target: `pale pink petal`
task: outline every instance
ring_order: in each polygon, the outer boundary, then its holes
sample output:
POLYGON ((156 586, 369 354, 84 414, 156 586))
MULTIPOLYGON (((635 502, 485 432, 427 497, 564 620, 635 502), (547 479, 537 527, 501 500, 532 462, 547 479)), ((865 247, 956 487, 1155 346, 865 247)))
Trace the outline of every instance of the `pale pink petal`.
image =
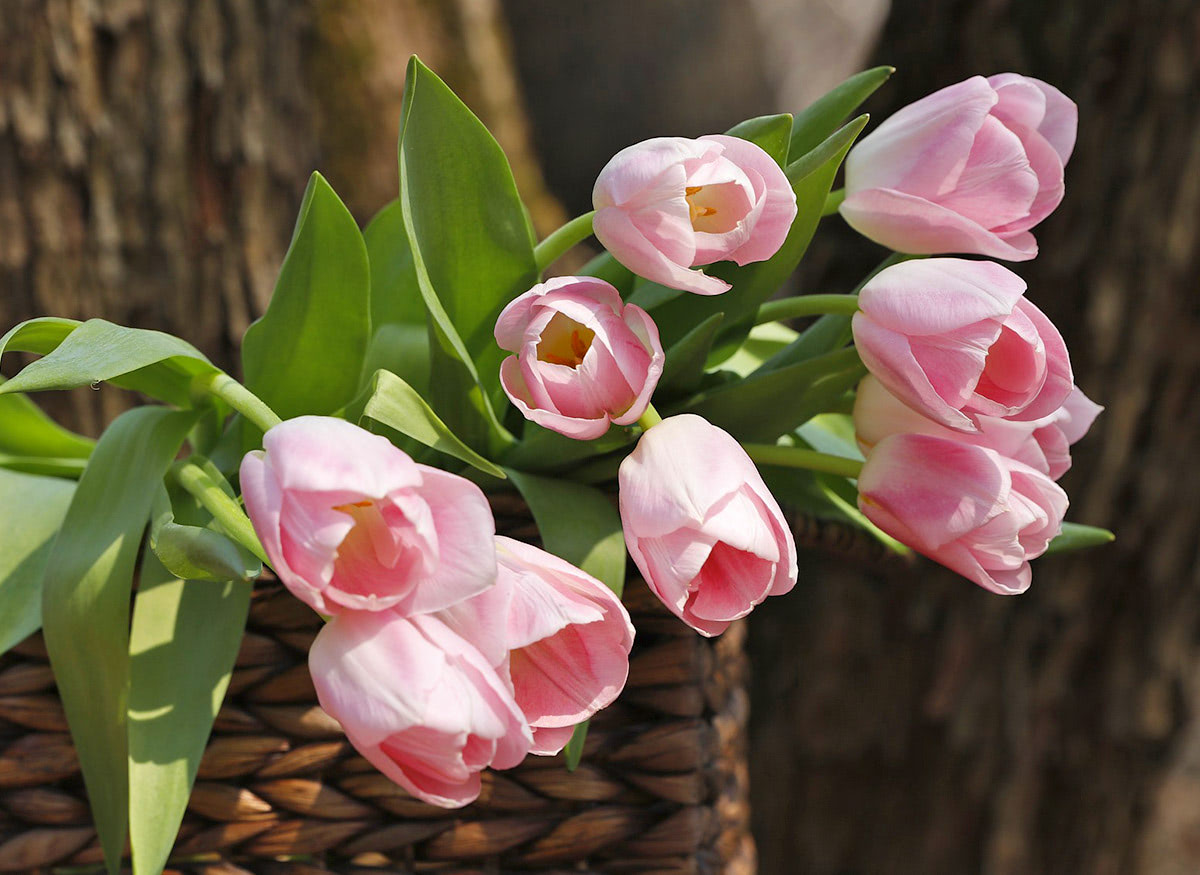
POLYGON ((322 491, 380 497, 397 488, 416 486, 421 481, 415 465, 409 457, 395 448, 386 438, 371 433, 344 420, 325 416, 303 416, 288 420, 268 430, 263 441, 267 458, 288 457, 290 464, 275 468, 281 488, 284 492, 299 490, 314 492, 322 491), (338 447, 340 452, 332 453, 329 447, 338 447))
POLYGON ((995 228, 1029 215, 1031 206, 1038 195, 1039 179, 1032 166, 1020 138, 996 119, 990 116, 985 118, 973 145, 966 165, 951 188, 937 194, 935 202, 987 228, 995 228))
POLYGON ((607 207, 598 210, 593 220, 593 229, 598 240, 627 268, 639 275, 672 288, 704 295, 721 294, 730 288, 729 284, 715 277, 711 277, 670 260, 661 252, 653 247, 623 210, 607 207))
POLYGON ((726 256, 740 265, 765 260, 771 257, 779 250, 787 236, 797 213, 795 194, 784 172, 766 152, 752 143, 723 135, 712 135, 700 139, 716 141, 724 147, 726 156, 744 170, 751 170, 763 181, 762 210, 754 225, 754 232, 746 242, 726 256))

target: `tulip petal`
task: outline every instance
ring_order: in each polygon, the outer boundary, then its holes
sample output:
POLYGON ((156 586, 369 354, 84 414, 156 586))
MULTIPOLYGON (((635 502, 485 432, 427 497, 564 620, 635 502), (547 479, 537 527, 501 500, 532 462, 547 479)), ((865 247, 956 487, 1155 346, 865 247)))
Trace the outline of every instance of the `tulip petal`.
MULTIPOLYGON (((705 295, 721 294, 731 287, 728 283, 670 260, 650 243, 624 211, 614 208, 605 207, 598 210, 593 220, 593 229, 596 237, 610 253, 618 253, 620 262, 633 272, 645 278, 679 290, 705 295)), ((685 263, 692 264, 690 256, 685 263)))

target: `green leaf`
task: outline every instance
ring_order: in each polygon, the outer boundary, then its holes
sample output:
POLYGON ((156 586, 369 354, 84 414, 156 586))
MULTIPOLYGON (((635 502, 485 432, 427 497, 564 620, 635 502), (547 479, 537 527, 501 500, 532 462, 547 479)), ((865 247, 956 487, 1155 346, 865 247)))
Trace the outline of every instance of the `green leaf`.
POLYGON ((136 390, 179 406, 189 406, 191 381, 196 375, 217 373, 218 369, 197 350, 183 340, 162 332, 125 327, 100 319, 93 319, 81 324, 65 320, 33 320, 16 327, 0 340, 0 355, 10 349, 42 353, 43 357, 29 364, 13 378, 0 386, 0 394, 19 392, 66 389, 107 381, 124 388, 136 390))
POLYGON ((625 545, 621 521, 613 502, 600 490, 580 483, 542 477, 507 468, 506 472, 527 502, 541 535, 544 548, 594 576, 620 596, 623 590, 626 564, 625 545))
POLYGON ((128 730, 129 829, 134 875, 157 875, 161 872, 176 838, 204 748, 229 682, 248 611, 252 586, 242 581, 220 583, 177 580, 149 553, 143 562, 129 642, 130 676, 128 730))
POLYGON ((756 117, 742 122, 727 131, 727 135, 737 137, 754 143, 764 150, 781 166, 787 165, 789 142, 793 121, 791 113, 756 117))
POLYGON ((8 509, 0 539, 0 654, 41 627, 41 605, 43 576, 53 543, 74 493, 74 484, 65 480, 0 470, 0 506, 8 509))
POLYGON ((715 313, 682 338, 666 351, 664 368, 656 390, 665 394, 672 392, 685 393, 696 391, 704 374, 705 364, 724 318, 724 313, 715 313))
POLYGON ((634 443, 637 438, 632 427, 612 427, 601 437, 590 440, 576 440, 526 421, 522 440, 502 457, 505 465, 534 473, 558 471, 585 460, 604 455, 634 443))
POLYGON ((134 566, 155 491, 197 416, 191 412, 172 412, 160 407, 141 407, 119 416, 101 437, 78 484, 47 563, 42 592, 43 625, 45 641, 82 770, 94 818, 109 872, 117 872, 125 840, 128 810, 127 700, 129 685, 129 607, 134 566))
POLYGON ((150 529, 149 545, 161 564, 174 575, 182 579, 209 581, 252 581, 261 573, 262 565, 258 559, 220 531, 202 526, 181 524, 176 521, 169 497, 165 490, 159 490, 155 503, 150 529))
POLYGON ((1116 538, 1116 534, 1106 529, 1077 523, 1063 522, 1060 534, 1053 539, 1047 549, 1046 554, 1061 553, 1101 546, 1113 542, 1116 538))
POLYGON ((579 764, 583 753, 590 721, 586 720, 575 726, 572 736, 563 750, 567 770, 571 772, 575 771, 579 764))
MULTIPOLYGON (((94 441, 62 428, 49 417, 30 399, 20 394, 0 395, 0 452, 15 455, 86 459, 94 446, 94 441)), ((0 384, 6 381, 0 376, 0 384)))
POLYGON ((797 198, 798 214, 781 248, 768 260, 741 266, 725 261, 708 269, 708 273, 730 283, 732 288, 720 296, 681 295, 652 309, 664 346, 670 346, 715 312, 725 312, 725 326, 718 341, 726 356, 733 355, 753 327, 758 308, 778 290, 800 262, 816 230, 824 204, 838 169, 850 147, 867 122, 867 116, 861 116, 839 130, 810 152, 789 165, 786 172, 797 198))
POLYGON ((795 331, 778 322, 769 322, 754 327, 736 353, 721 364, 723 368, 744 377, 762 367, 765 362, 785 348, 799 336, 795 331))
POLYGON ((891 66, 881 66, 861 72, 853 76, 817 100, 795 117, 792 128, 790 154, 792 160, 813 150, 824 140, 895 72, 891 66))
POLYGON ((623 298, 629 299, 636 277, 630 270, 622 265, 605 250, 588 261, 580 271, 580 275, 596 277, 610 283, 620 292, 623 298))
POLYGON ((385 370, 375 373, 373 390, 363 410, 363 416, 389 427, 427 446, 465 462, 494 477, 503 479, 505 475, 503 470, 474 451, 453 434, 417 392, 401 378, 385 370))
POLYGON ((434 73, 414 57, 409 63, 403 103, 399 149, 400 195, 405 231, 411 244, 418 284, 433 322, 431 401, 435 410, 462 439, 477 449, 505 443, 512 438, 500 426, 492 405, 504 402, 499 382, 499 365, 506 353, 494 341, 495 320, 505 304, 537 283, 533 237, 507 161, 498 144, 482 124, 434 73))
POLYGON ((304 195, 297 223, 266 313, 247 329, 241 350, 246 386, 284 420, 303 414, 330 414, 355 397, 371 331, 370 275, 366 247, 356 222, 329 184, 318 173, 313 174, 304 195))
POLYGON ((371 304, 371 322, 374 327, 398 323, 425 326, 426 309, 418 284, 412 250, 405 228, 403 211, 399 199, 394 199, 379 211, 368 224, 363 232, 370 268, 371 304))
POLYGON ((851 317, 839 314, 827 314, 816 320, 784 347, 780 349, 763 363, 757 373, 764 373, 829 353, 843 346, 849 341, 851 334, 851 317))

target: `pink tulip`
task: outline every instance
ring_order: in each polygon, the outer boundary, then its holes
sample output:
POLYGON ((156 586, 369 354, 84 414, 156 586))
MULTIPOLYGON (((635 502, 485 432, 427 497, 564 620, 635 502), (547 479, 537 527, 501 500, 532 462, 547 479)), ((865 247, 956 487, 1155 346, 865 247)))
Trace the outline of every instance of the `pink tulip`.
POLYGON ((1057 89, 1039 80, 1014 74, 999 74, 986 79, 976 76, 936 92, 898 111, 852 149, 846 160, 846 197, 839 210, 847 223, 867 237, 897 251, 917 254, 970 253, 1015 261, 1031 260, 1037 253, 1037 244, 1029 230, 1056 208, 1064 195, 1064 167, 1075 144, 1077 106, 1057 89))
POLYGON ((265 451, 250 452, 242 462, 240 476, 247 511, 278 577, 297 596, 319 612, 330 615, 347 609, 374 611, 392 608, 404 615, 434 611, 470 597, 491 586, 495 578, 494 519, 481 489, 462 477, 416 463, 387 440, 340 419, 305 415, 269 429, 264 438, 265 451))
POLYGON ((1075 388, 1060 408, 1048 417, 1037 421, 1033 436, 1047 461, 1047 471, 1051 478, 1057 480, 1071 467, 1069 448, 1086 434, 1094 420, 1104 408, 1087 398, 1081 390, 1075 388))
POLYGON ((1058 331, 1040 310, 1023 297, 1025 282, 1004 267, 990 262, 942 258, 906 261, 884 269, 863 287, 853 322, 854 342, 865 365, 892 393, 919 412, 948 427, 967 432, 978 431, 978 414, 1023 422, 1043 418, 1058 409, 1071 392, 1073 379, 1067 349, 1058 331))
POLYGON ((794 192, 783 171, 765 151, 748 141, 720 134, 693 140, 679 137, 653 138, 619 151, 601 171, 594 186, 593 201, 596 211, 592 227, 597 238, 616 259, 636 274, 669 287, 704 295, 717 295, 731 288, 728 283, 689 268, 729 259, 740 265, 769 259, 782 246, 797 212, 794 192))
POLYGON ((601 582, 558 557, 527 544, 504 537, 495 538, 499 572, 496 586, 439 614, 451 628, 475 644, 492 664, 509 673, 517 701, 533 731, 532 753, 546 755, 558 753, 570 738, 575 726, 612 702, 624 687, 635 630, 621 601, 601 582))
POLYGON ((1015 594, 1026 591, 1032 578, 1028 560, 1041 555, 1059 531, 1067 506, 1067 495, 1043 473, 991 450, 961 441, 919 434, 899 434, 884 438, 871 450, 858 480, 860 510, 881 530, 994 593, 1015 594))
POLYGON ((309 653, 310 670, 321 707, 340 723, 352 745, 382 773, 425 802, 448 808, 465 806, 480 794, 480 771, 488 766, 502 770, 517 765, 528 751, 533 738, 507 684, 477 650, 435 617, 424 615, 405 618, 392 611, 341 613, 324 626, 315 639, 309 653))
POLYGON ((743 617, 768 596, 786 593, 794 586, 798 574, 794 539, 781 511, 746 452, 730 435, 696 415, 684 414, 665 419, 645 432, 634 451, 622 462, 619 471, 619 502, 626 543, 630 554, 651 589, 673 613, 706 637, 722 633, 733 620, 743 617))
POLYGON ((588 277, 558 277, 536 286, 514 300, 499 314, 494 333, 500 347, 516 353, 501 362, 500 383, 515 406, 531 421, 575 439, 591 439, 604 435, 610 424, 629 425, 644 413, 662 371, 665 357, 654 322, 640 306, 622 303, 619 292, 605 281, 588 277))

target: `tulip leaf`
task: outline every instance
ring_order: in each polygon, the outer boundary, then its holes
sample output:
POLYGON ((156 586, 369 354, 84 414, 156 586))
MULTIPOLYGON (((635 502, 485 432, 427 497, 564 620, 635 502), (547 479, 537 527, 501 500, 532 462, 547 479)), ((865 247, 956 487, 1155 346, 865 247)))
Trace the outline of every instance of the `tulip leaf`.
POLYGON ((199 351, 181 339, 162 332, 121 326, 101 319, 92 319, 81 324, 68 320, 32 320, 13 329, 0 340, 0 355, 9 349, 40 353, 44 356, 32 362, 0 387, 0 394, 19 392, 66 389, 107 381, 121 387, 136 390, 179 406, 190 406, 190 387, 194 376, 219 372, 199 351))
MULTIPOLYGON (((23 394, 0 395, 0 452, 17 456, 33 456, 86 459, 94 446, 94 441, 71 432, 57 424, 32 401, 23 394)), ((0 383, 6 382, 0 376, 0 383)))
POLYGON ((522 440, 503 456, 505 465, 536 473, 558 471, 588 459, 618 450, 635 442, 636 437, 631 427, 612 427, 601 437, 589 440, 578 440, 570 438, 531 422, 525 422, 522 440))
POLYGON ((161 564, 172 574, 182 579, 223 582, 231 580, 252 581, 261 573, 262 565, 260 561, 237 543, 218 530, 204 526, 183 524, 176 521, 170 498, 165 489, 160 489, 156 498, 150 527, 149 546, 161 564))
POLYGON ((778 322, 769 322, 754 327, 736 353, 721 363, 723 368, 744 377, 762 367, 765 363, 795 340, 799 335, 794 330, 778 322))
POLYGON ((0 538, 0 654, 41 627, 43 574, 55 539, 74 492, 74 484, 65 480, 0 470, 0 505, 9 509, 0 538))
POLYGON ((375 373, 373 389, 363 411, 363 416, 397 431, 427 446, 465 462, 491 476, 503 479, 505 475, 503 470, 477 453, 455 436, 417 392, 401 378, 385 370, 375 373))
POLYGON ((724 317, 723 313, 715 313, 666 350, 664 367, 656 391, 666 394, 695 392, 704 374, 706 362, 724 317))
MULTIPOLYGON (((706 271, 730 283, 732 288, 724 294, 713 296, 682 295, 653 308, 652 315, 659 327, 664 346, 672 345, 715 312, 725 312, 725 321, 718 344, 725 359, 734 354, 753 327, 758 308, 778 290, 799 264, 816 230, 824 204, 838 169, 850 147, 867 122, 867 116, 860 116, 834 133, 814 149, 789 165, 786 173, 797 199, 798 213, 782 246, 770 259, 741 266, 728 261, 714 265, 706 271)), ((710 365, 721 362, 719 357, 710 358, 710 365)))
POLYGON ((178 580, 149 552, 143 561, 129 640, 128 759, 130 845, 134 875, 159 875, 175 842, 205 745, 228 685, 248 612, 251 585, 243 581, 214 582, 178 580))
POLYGON ((604 251, 588 261, 579 273, 584 276, 591 276, 605 281, 616 287, 624 299, 628 299, 637 278, 629 269, 622 265, 608 252, 604 251))
POLYGON ((620 596, 623 590, 626 564, 626 553, 621 519, 610 498, 599 489, 575 482, 538 476, 506 467, 506 472, 526 501, 540 532, 544 548, 597 578, 620 596))
POLYGON ((590 720, 585 720, 575 726, 573 733, 563 750, 567 771, 572 772, 576 770, 581 760, 586 740, 590 720))
POLYGON ((197 416, 192 412, 172 412, 162 407, 141 407, 118 416, 101 437, 77 486, 45 568, 42 596, 43 627, 46 646, 73 739, 108 869, 117 872, 125 841, 128 811, 128 780, 127 701, 129 686, 129 609, 134 567, 155 491, 197 416))
POLYGON ((1062 553, 1100 546, 1113 542, 1116 538, 1116 534, 1106 529, 1077 523, 1063 522, 1060 534, 1051 541, 1046 551, 1047 554, 1062 553))
POLYGON ((420 289, 399 199, 392 201, 377 213, 363 232, 370 264, 372 329, 374 333, 367 351, 363 369, 364 383, 379 369, 388 370, 398 375, 420 392, 426 392, 429 384, 430 352, 425 305, 420 289))
POLYGON ((845 345, 851 337, 851 317, 839 314, 826 314, 816 320, 790 342, 762 363, 757 372, 764 373, 829 353, 845 345))
POLYGON ((418 285, 431 319, 431 399, 433 408, 464 441, 478 450, 500 448, 512 440, 496 418, 495 406, 505 399, 499 383, 499 365, 506 353, 494 342, 494 323, 505 304, 537 283, 533 236, 508 163, 499 145, 483 125, 434 73, 414 57, 409 62, 403 102, 399 146, 400 199, 404 229, 410 243, 418 285))
POLYGON ((895 68, 888 66, 880 66, 856 74, 817 100, 804 110, 797 114, 793 122, 789 150, 790 160, 794 160, 814 149, 824 140, 891 76, 895 68))
POLYGON ((366 247, 354 218, 324 178, 314 172, 305 191, 291 243, 283 261, 270 304, 263 316, 248 327, 242 343, 242 359, 246 386, 284 420, 305 414, 330 414, 355 397, 371 331, 370 275, 366 247))
POLYGON ((727 131, 727 135, 737 137, 754 143, 764 150, 780 165, 784 166, 787 162, 789 143, 793 122, 792 114, 779 114, 753 118, 742 122, 727 131))

